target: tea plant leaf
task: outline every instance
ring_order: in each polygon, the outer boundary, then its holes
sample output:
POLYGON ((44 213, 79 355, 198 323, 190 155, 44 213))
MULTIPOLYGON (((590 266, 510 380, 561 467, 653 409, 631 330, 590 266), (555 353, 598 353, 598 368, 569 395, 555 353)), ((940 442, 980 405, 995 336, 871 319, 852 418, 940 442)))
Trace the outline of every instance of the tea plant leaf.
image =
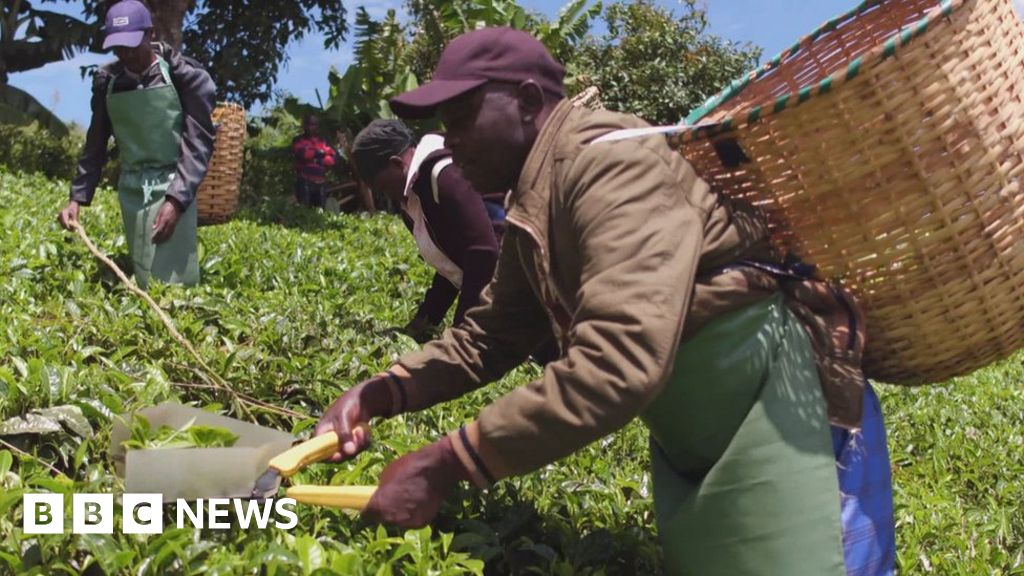
POLYGON ((14 417, 7 420, 0 424, 0 436, 26 434, 41 434, 58 433, 64 431, 58 420, 35 413, 31 413, 23 416, 14 417))
POLYGON ((45 418, 60 422, 67 426, 74 433, 84 438, 90 437, 93 432, 90 424, 84 415, 80 407, 71 405, 60 406, 36 410, 36 413, 45 418))
POLYGON ((188 430, 188 436, 195 447, 229 447, 233 446, 239 437, 226 428, 201 425, 192 425, 188 430))
POLYGON ((302 573, 307 576, 312 574, 316 570, 323 566, 324 558, 324 551, 320 544, 311 535, 302 535, 295 540, 295 547, 302 569, 302 573))

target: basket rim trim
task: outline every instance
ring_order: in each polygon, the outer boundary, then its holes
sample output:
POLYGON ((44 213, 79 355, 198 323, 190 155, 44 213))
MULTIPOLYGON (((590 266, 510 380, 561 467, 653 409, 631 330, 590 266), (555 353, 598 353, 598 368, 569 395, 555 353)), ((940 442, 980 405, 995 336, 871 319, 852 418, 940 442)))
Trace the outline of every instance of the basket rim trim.
POLYGON ((875 47, 849 61, 845 67, 819 81, 808 84, 796 91, 750 106, 745 110, 713 122, 700 122, 706 115, 740 94, 753 82, 779 67, 783 63, 826 33, 832 31, 840 24, 884 2, 893 0, 866 0, 850 11, 828 21, 759 68, 740 77, 681 120, 680 132, 673 137, 683 143, 724 133, 800 105, 816 96, 826 94, 842 84, 855 78, 867 69, 890 58, 914 40, 945 23, 941 21, 963 6, 969 0, 940 0, 925 16, 894 34, 875 47))

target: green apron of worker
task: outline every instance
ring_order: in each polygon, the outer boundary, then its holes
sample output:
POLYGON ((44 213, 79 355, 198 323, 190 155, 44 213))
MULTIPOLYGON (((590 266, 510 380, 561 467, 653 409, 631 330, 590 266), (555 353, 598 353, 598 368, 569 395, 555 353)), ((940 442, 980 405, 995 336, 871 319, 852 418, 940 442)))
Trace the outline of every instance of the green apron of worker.
POLYGON ((171 79, 167 63, 158 56, 158 63, 166 85, 113 93, 114 80, 110 80, 106 97, 107 107, 122 163, 118 189, 124 227, 138 285, 145 290, 151 278, 166 282, 193 285, 199 281, 197 246, 197 214, 194 202, 180 215, 172 236, 162 244, 152 243, 153 225, 166 193, 175 176, 181 141, 183 114, 180 101, 171 79))
POLYGON ((663 392, 642 415, 650 430, 656 519, 665 555, 666 573, 675 576, 742 576, 747 575, 844 576, 839 488, 828 420, 813 353, 804 328, 784 304, 781 294, 769 299, 718 318, 679 348, 672 375, 663 392))

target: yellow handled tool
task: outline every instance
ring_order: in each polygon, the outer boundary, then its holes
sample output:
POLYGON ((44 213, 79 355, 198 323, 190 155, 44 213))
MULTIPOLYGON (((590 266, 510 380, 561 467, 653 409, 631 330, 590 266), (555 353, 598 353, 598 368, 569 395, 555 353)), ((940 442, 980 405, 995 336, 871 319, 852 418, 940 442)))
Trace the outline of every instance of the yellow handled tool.
POLYGON ((300 503, 346 509, 359 510, 364 509, 376 490, 377 486, 327 486, 299 485, 290 487, 286 491, 287 496, 294 499, 300 503))
MULTIPOLYGON (((328 458, 338 450, 339 435, 332 431, 313 438, 294 446, 288 450, 271 459, 268 464, 269 468, 275 470, 283 477, 290 477, 303 468, 309 465, 328 458)), ((364 433, 367 429, 363 425, 364 433)))
MULTIPOLYGON (((275 493, 281 477, 289 478, 303 468, 311 464, 328 458, 338 450, 339 436, 333 431, 313 438, 295 446, 271 459, 267 470, 257 481, 251 493, 251 498, 265 498, 275 493)), ((369 500, 376 488, 372 486, 330 486, 326 487, 310 486, 295 486, 288 489, 288 496, 305 503, 361 510, 369 500)), ((364 435, 369 435, 369 427, 362 423, 353 428, 353 433, 360 432, 364 435)))

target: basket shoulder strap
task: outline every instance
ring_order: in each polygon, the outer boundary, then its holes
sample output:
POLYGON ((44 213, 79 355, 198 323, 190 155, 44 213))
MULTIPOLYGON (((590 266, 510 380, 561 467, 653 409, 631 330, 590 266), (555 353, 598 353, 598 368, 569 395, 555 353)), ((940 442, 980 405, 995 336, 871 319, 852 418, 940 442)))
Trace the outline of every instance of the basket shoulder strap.
POLYGON ((603 135, 590 142, 595 144, 649 136, 659 134, 667 134, 682 131, 691 127, 681 124, 679 125, 662 126, 639 128, 633 128, 616 130, 603 135))
POLYGON ((453 163, 453 159, 449 157, 440 160, 432 166, 431 175, 431 183, 434 200, 436 204, 440 204, 438 180, 441 173, 444 169, 453 163))

